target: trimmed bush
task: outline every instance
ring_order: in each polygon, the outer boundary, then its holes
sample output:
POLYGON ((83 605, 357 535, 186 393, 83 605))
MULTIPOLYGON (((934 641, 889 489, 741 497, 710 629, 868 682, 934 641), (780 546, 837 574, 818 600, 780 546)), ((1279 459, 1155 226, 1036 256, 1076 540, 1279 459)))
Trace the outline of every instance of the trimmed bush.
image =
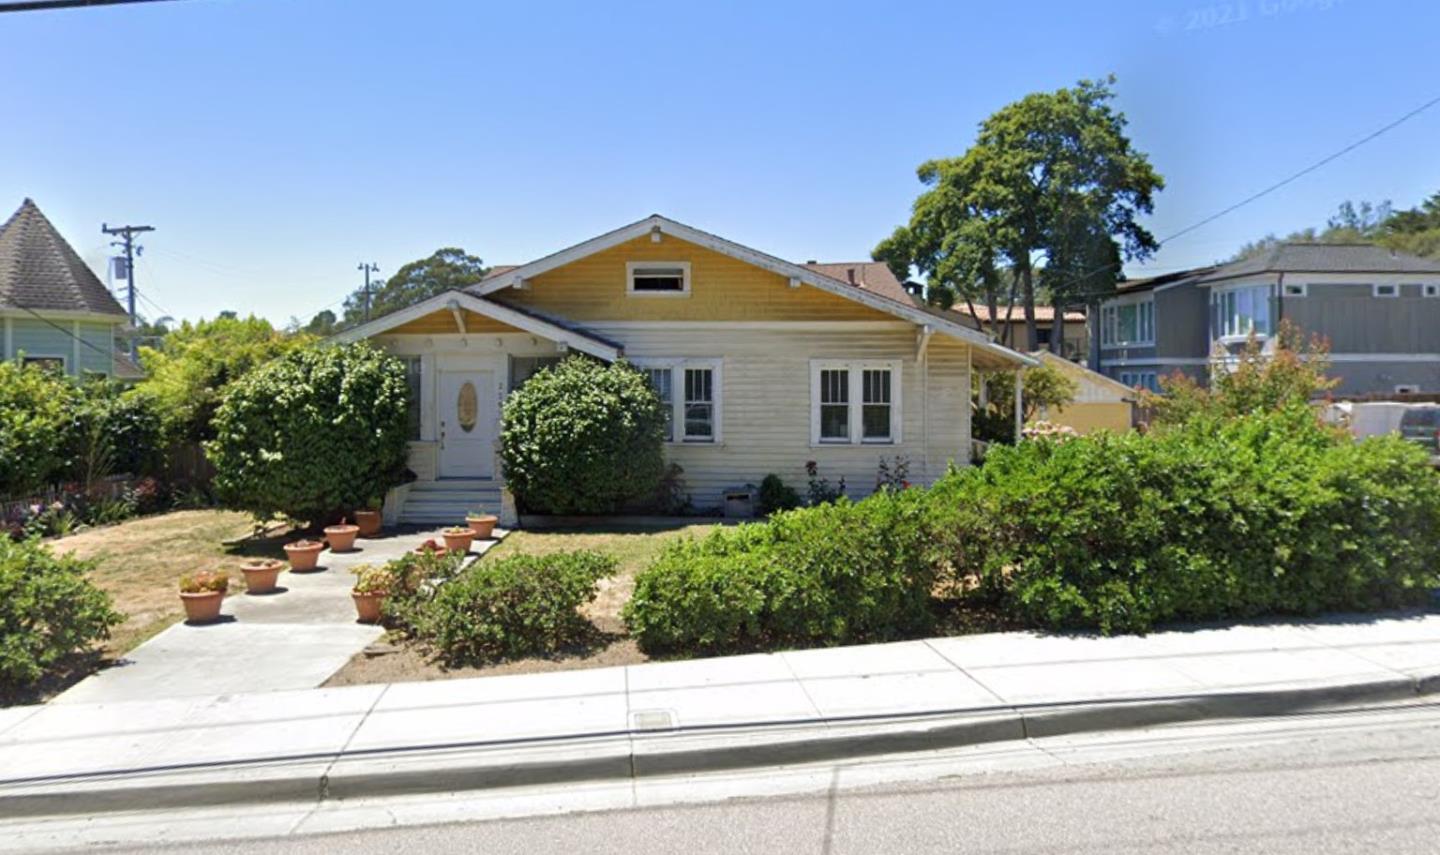
POLYGON ((775 514, 769 521, 716 531, 702 540, 684 539, 672 543, 637 577, 635 593, 623 612, 627 626, 647 651, 723 652, 777 646, 885 640, 926 631, 932 626, 931 594, 936 580, 925 555, 924 498, 922 491, 884 491, 858 503, 843 499, 834 503, 775 514))
POLYGON ((33 684, 68 657, 88 650, 94 643, 108 637, 111 629, 124 619, 111 606, 109 596, 84 578, 94 564, 67 556, 57 556, 35 540, 11 542, 0 537, 0 687, 11 689, 33 684))
POLYGON ((1104 632, 1146 632, 1159 622, 1247 617, 1271 613, 1312 614, 1327 610, 1368 610, 1418 603, 1437 581, 1440 481, 1420 449, 1390 437, 1354 443, 1319 424, 1310 408, 1302 406, 1231 419, 1202 418, 1156 434, 1096 435, 1062 441, 1041 440, 992 451, 983 467, 951 474, 930 495, 933 554, 975 598, 985 598, 1025 624, 1050 628, 1096 628, 1104 632))
POLYGON ((797 491, 784 483, 778 475, 773 473, 765 475, 758 489, 757 504, 757 511, 762 515, 767 516, 776 512, 794 509, 800 506, 801 500, 797 491))
POLYGON ((614 512, 630 501, 654 495, 665 471, 663 455, 664 408, 644 374, 622 361, 607 366, 578 355, 537 373, 509 397, 504 406, 501 452, 507 485, 525 509, 543 514, 592 514, 614 512))
POLYGON ((518 555, 494 561, 482 561, 441 587, 420 614, 416 630, 449 664, 474 664, 500 659, 551 654, 584 641, 594 629, 577 609, 596 598, 598 581, 616 572, 615 559, 589 550, 538 556, 518 555))
POLYGON ((406 407, 407 393, 403 363, 365 344, 320 346, 293 351, 258 368, 230 385, 214 419, 216 438, 204 447, 216 470, 213 487, 224 505, 266 519, 278 514, 313 522, 329 520, 362 507, 403 480, 408 451, 406 407))

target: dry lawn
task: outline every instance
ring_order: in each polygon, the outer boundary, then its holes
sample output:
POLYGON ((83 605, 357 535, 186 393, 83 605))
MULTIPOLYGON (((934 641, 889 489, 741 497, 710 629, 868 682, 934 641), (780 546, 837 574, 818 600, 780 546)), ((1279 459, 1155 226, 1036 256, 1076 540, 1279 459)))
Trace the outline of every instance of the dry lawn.
POLYGON ((387 641, 359 654, 327 682, 327 686, 388 682, 416 681, 605 667, 643 662, 647 658, 627 635, 619 614, 633 592, 635 574, 652 560, 667 541, 687 535, 700 536, 715 528, 715 524, 679 525, 671 528, 612 527, 546 531, 518 531, 511 534, 482 558, 483 562, 518 554, 539 554, 588 549, 611 555, 619 562, 616 575, 600 581, 597 599, 582 610, 610 642, 566 657, 522 659, 480 667, 445 668, 418 645, 407 641, 387 641))
POLYGON ((127 616, 101 651, 106 658, 117 658, 184 616, 176 588, 179 575, 198 570, 228 570, 233 594, 244 589, 244 579, 237 567, 242 557, 254 555, 282 557, 283 530, 270 530, 264 538, 252 540, 252 517, 242 513, 210 510, 189 510, 148 517, 88 531, 50 542, 57 554, 67 552, 98 562, 89 578, 110 594, 116 608, 127 616))

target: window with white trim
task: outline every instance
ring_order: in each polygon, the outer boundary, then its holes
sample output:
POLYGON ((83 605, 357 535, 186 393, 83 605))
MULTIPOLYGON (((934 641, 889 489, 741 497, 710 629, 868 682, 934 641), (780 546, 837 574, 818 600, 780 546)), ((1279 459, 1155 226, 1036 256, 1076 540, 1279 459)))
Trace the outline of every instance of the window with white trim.
POLYGON ((1109 347, 1144 345, 1153 345, 1155 333, 1154 314, 1154 303, 1152 299, 1139 302, 1112 304, 1101 307, 1101 325, 1102 345, 1109 347))
POLYGON ((811 442, 816 445, 899 444, 901 437, 900 365, 896 362, 857 362, 838 360, 816 360, 811 362, 811 442))
POLYGON ((690 289, 690 262, 628 262, 627 267, 627 293, 632 296, 688 296, 690 289))
POLYGON ((1426 283, 1422 285, 1422 294, 1424 297, 1431 298, 1440 297, 1440 283, 1426 283))
POLYGON ((1288 283, 1283 285, 1282 294, 1286 297, 1307 297, 1307 285, 1304 283, 1288 283))
POLYGON ((1399 296, 1399 286, 1392 283, 1377 283, 1372 286, 1372 295, 1377 298, 1393 298, 1399 296))
POLYGON ((1270 335, 1270 285, 1254 285, 1213 291, 1211 297, 1211 322, 1212 338, 1246 338, 1253 332, 1260 336, 1270 335))
POLYGON ((665 441, 702 444, 719 442, 721 430, 721 360, 637 360, 637 366, 645 373, 666 411, 665 441))

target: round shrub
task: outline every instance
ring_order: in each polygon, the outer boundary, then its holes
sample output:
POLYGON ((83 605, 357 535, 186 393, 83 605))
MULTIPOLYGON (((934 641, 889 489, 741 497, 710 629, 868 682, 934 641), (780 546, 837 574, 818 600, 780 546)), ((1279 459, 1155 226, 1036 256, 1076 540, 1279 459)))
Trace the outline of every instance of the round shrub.
POLYGON ((615 559, 590 550, 542 555, 517 555, 496 561, 482 561, 439 588, 423 609, 415 630, 451 664, 476 664, 499 659, 551 654, 584 641, 595 630, 578 609, 596 598, 598 581, 616 572, 615 559))
POLYGON ((407 457, 407 391, 403 363, 366 344, 321 346, 296 350, 259 367, 230 385, 214 419, 216 438, 204 447, 215 468, 214 489, 224 505, 267 519, 277 514, 313 522, 329 520, 363 506, 403 480, 407 457))
POLYGON ((111 629, 125 619, 111 607, 109 596, 89 582, 84 575, 94 565, 67 555, 57 556, 36 540, 13 542, 0 537, 0 686, 9 691, 38 681, 68 657, 86 651, 93 644, 108 637, 111 629))
POLYGON ((654 495, 666 468, 663 457, 664 408, 643 374, 623 361, 607 365, 577 355, 536 374, 510 396, 504 407, 501 452, 507 485, 525 509, 543 514, 595 514, 615 511, 628 501, 654 495))

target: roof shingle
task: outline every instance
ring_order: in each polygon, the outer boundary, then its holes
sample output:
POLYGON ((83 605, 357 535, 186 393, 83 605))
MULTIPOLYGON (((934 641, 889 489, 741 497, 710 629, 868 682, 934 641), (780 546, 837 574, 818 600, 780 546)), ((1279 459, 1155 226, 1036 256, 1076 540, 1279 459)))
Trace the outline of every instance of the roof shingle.
POLYGON ((124 316, 126 311, 30 198, 26 198, 20 207, 0 228, 0 308, 26 308, 36 311, 77 311, 124 316))

